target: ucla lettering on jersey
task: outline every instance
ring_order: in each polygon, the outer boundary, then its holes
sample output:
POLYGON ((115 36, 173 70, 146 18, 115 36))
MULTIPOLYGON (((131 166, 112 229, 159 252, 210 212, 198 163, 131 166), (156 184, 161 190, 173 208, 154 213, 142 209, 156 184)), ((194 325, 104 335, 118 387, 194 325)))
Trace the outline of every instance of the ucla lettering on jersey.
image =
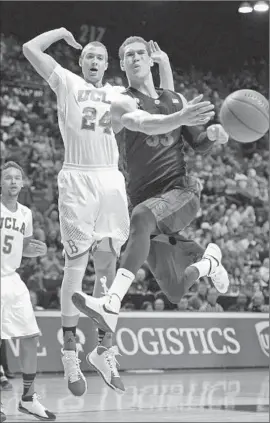
POLYGON ((87 83, 83 78, 76 75, 58 65, 48 80, 49 84, 56 94, 57 98, 58 114, 58 118, 59 126, 65 147, 65 163, 77 165, 102 167, 107 166, 118 166, 119 155, 116 140, 112 130, 111 123, 110 107, 113 99, 119 92, 119 87, 114 87, 107 83, 104 87, 98 88, 94 87, 91 83, 87 83))
POLYGON ((1 206, 1 216, 0 220, 1 234, 1 276, 5 276, 14 273, 21 263, 22 257, 24 237, 28 237, 32 236, 33 229, 32 228, 32 213, 30 209, 18 203, 16 212, 12 212, 6 208, 2 203, 1 206))
MULTIPOLYGON (((186 174, 186 166, 183 152, 184 144, 180 127, 170 133, 152 136, 139 132, 134 132, 124 128, 116 136, 118 144, 124 145, 124 153, 127 164, 128 178, 128 191, 132 204, 135 205, 149 198, 161 193, 169 190, 178 185, 179 178, 186 174)), ((125 94, 137 99, 138 108, 146 111, 152 114, 161 114, 168 115, 180 111, 183 107, 183 102, 181 96, 169 90, 157 90, 159 97, 154 99, 130 87, 125 92, 125 94)))

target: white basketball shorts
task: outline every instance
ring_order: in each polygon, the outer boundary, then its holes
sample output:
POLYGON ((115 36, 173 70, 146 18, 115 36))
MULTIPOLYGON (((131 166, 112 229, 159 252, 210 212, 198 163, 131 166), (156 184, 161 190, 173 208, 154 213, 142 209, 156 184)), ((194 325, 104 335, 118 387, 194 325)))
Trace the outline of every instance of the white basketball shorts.
POLYGON ((1 276, 1 339, 5 339, 27 337, 38 335, 40 335, 40 333, 36 320, 33 308, 31 302, 29 292, 25 284, 17 273, 13 273, 12 275, 6 276, 1 276))
POLYGON ((66 164, 64 165, 58 176, 59 200, 59 216, 62 241, 66 252, 69 258, 74 258, 88 251, 95 241, 100 241, 105 238, 111 238, 114 251, 119 255, 121 247, 127 240, 129 232, 129 220, 128 205, 124 177, 117 167, 92 168, 66 164))

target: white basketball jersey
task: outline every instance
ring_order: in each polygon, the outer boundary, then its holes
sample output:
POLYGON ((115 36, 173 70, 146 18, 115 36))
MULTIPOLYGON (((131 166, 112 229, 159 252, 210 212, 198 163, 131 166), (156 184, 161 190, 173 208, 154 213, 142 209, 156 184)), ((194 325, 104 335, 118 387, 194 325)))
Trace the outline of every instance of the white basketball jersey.
POLYGON ((29 237, 33 235, 32 220, 32 213, 29 208, 18 203, 16 212, 12 212, 9 210, 1 202, 1 220, 0 218, 1 226, 1 276, 6 276, 15 272, 20 266, 22 258, 23 246, 23 241, 25 237, 29 237))
POLYGON ((105 166, 118 165, 119 154, 117 144, 112 129, 111 124, 110 105, 112 100, 119 92, 119 87, 114 87, 108 84, 101 88, 94 87, 91 83, 87 83, 83 78, 58 65, 57 66, 47 82, 56 94, 57 98, 58 116, 58 122, 65 148, 65 163, 88 166, 105 166))

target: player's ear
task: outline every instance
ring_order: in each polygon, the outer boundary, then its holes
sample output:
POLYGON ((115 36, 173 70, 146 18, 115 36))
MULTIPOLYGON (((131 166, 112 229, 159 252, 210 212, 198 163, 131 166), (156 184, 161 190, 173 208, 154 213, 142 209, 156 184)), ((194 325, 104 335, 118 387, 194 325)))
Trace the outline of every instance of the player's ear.
POLYGON ((154 62, 152 58, 150 56, 150 67, 153 67, 154 66, 154 62))
POLYGON ((79 66, 82 67, 82 57, 80 55, 79 62, 79 66))
POLYGON ((123 60, 120 60, 120 67, 122 71, 125 71, 124 63, 123 60))
POLYGON ((108 68, 108 61, 105 66, 105 70, 109 69, 108 68))

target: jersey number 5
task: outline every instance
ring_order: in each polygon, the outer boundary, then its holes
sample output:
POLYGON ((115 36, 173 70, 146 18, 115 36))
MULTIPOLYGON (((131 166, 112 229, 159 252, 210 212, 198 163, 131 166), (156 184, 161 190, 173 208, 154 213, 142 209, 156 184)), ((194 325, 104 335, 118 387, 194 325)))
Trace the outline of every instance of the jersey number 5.
POLYGON ((12 242, 14 238, 13 236, 6 235, 4 239, 3 248, 2 250, 4 254, 10 254, 12 249, 12 242))
POLYGON ((95 131, 97 125, 100 127, 104 128, 103 132, 107 134, 111 134, 112 133, 111 126, 111 116, 109 111, 106 111, 98 121, 97 118, 97 112, 95 108, 89 107, 87 107, 83 109, 83 115, 82 120, 81 129, 85 129, 95 131))

